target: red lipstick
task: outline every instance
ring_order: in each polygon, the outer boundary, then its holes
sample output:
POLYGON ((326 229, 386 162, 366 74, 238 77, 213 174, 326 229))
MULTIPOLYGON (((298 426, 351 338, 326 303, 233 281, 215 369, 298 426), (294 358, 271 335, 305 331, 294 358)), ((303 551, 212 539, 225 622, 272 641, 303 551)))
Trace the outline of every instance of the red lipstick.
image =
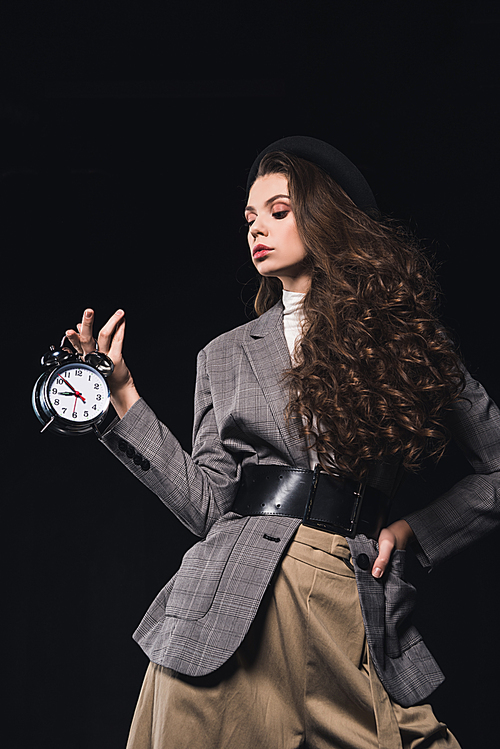
POLYGON ((262 244, 257 244, 253 249, 252 254, 254 259, 257 259, 265 257, 272 249, 262 244))

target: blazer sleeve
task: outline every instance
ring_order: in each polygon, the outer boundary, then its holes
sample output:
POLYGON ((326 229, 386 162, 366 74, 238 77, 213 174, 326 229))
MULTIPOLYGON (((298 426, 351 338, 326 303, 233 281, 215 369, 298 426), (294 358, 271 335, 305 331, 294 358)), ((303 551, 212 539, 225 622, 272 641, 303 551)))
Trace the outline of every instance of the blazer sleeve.
POLYGON ((193 433, 193 450, 191 455, 185 452, 170 430, 160 421, 142 398, 136 402, 122 419, 114 422, 102 438, 102 442, 137 477, 160 498, 177 517, 197 536, 205 536, 214 522, 229 510, 234 500, 240 473, 239 465, 232 454, 222 444, 216 422, 205 355, 203 350, 198 356, 197 374, 195 392, 195 411, 193 433))
POLYGON ((426 567, 431 567, 455 554, 498 527, 500 523, 500 411, 482 386, 465 370, 466 384, 460 400, 456 401, 449 415, 447 422, 454 439, 472 467, 474 473, 463 478, 448 491, 428 506, 405 517, 416 537, 415 551, 421 563, 426 567))

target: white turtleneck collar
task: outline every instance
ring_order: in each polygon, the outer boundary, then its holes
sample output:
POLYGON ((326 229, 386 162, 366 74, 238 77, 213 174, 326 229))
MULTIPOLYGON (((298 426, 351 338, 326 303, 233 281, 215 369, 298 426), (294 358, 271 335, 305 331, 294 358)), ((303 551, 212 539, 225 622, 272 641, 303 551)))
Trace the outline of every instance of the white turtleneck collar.
POLYGON ((294 313, 298 311, 302 304, 305 294, 301 292, 294 292, 283 289, 282 294, 282 299, 284 307, 284 315, 289 315, 294 313))

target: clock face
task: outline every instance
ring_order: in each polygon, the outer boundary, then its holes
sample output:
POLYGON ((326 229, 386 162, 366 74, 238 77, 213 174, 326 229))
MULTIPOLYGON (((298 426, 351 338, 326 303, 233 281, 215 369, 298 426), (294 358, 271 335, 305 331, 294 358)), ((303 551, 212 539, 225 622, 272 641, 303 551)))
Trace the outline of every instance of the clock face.
POLYGON ((110 398, 108 386, 103 376, 93 368, 83 363, 72 363, 55 371, 48 380, 46 388, 46 397, 49 404, 58 417, 75 424, 83 424, 92 422, 100 416, 108 407, 110 398))

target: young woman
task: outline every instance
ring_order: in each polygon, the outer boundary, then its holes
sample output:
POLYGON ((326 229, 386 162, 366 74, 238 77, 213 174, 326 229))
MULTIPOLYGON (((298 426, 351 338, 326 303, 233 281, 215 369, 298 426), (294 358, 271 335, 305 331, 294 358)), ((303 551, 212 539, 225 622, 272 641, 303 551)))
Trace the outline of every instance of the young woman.
MULTIPOLYGON (((249 174, 246 213, 250 256, 262 280, 255 304, 258 318, 213 340, 198 356, 192 455, 187 454, 140 397, 122 357, 125 314, 119 310, 98 333, 98 345, 116 364, 110 387, 118 419, 103 437, 104 444, 202 540, 186 553, 178 572, 157 596, 134 636, 151 660, 131 728, 128 749, 257 748, 282 749, 459 747, 455 739, 424 701, 444 677, 410 621, 415 590, 403 579, 405 548, 410 543, 422 564, 430 568, 497 526, 500 511, 495 503, 500 473, 500 413, 482 388, 465 370, 434 313, 435 285, 428 263, 409 237, 380 219, 372 192, 357 169, 338 150, 316 139, 295 136, 273 143, 258 156, 249 174), (388 509, 405 471, 414 471, 426 457, 441 455, 451 434, 475 470, 431 505, 387 525, 388 509)), ((77 330, 66 333, 76 348, 86 353, 94 348, 92 310, 87 310, 77 330)))

